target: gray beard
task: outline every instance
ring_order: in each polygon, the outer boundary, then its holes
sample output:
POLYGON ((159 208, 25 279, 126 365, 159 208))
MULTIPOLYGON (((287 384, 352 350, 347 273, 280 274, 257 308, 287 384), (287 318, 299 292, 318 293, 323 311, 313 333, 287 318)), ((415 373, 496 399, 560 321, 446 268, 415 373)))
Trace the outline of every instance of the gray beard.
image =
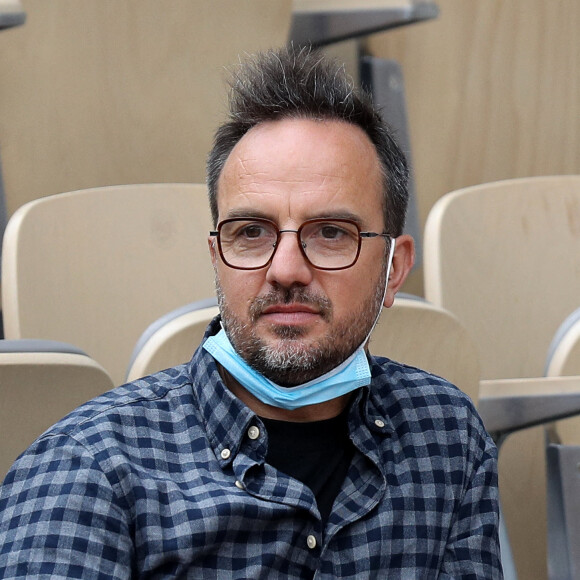
POLYGON ((255 298, 249 308, 250 325, 242 323, 229 309, 218 280, 216 276, 216 288, 223 326, 234 348, 247 363, 264 376, 279 385, 289 387, 306 383, 328 372, 342 363, 360 346, 371 330, 375 321, 379 314, 384 295, 384 284, 387 264, 383 264, 381 275, 374 294, 361 303, 350 316, 334 328, 332 336, 325 336, 313 343, 304 343, 302 339, 304 333, 302 329, 291 326, 274 326, 273 330, 283 344, 276 347, 268 346, 255 332, 253 324, 268 305, 295 302, 317 306, 324 321, 331 322, 333 318, 332 303, 325 297, 312 294, 302 287, 292 287, 288 289, 273 289, 267 296, 255 298))

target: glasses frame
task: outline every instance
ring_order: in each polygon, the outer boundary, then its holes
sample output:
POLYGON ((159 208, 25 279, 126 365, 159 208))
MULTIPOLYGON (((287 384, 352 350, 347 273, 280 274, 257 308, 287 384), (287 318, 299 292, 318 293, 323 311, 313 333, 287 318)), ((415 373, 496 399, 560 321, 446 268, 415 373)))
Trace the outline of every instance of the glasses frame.
POLYGON ((307 220, 300 225, 298 229, 279 229, 277 224, 271 220, 264 218, 240 217, 224 219, 217 226, 217 230, 210 231, 209 235, 216 238, 219 253, 222 260, 225 265, 233 269, 242 270, 257 270, 268 267, 271 263, 278 247, 280 239, 282 233, 293 233, 297 234, 296 239, 302 255, 308 264, 315 269, 326 271, 337 271, 347 269, 353 266, 357 262, 361 250, 362 240, 367 239, 381 237, 390 241, 392 240, 392 236, 387 233, 381 233, 366 231, 362 232, 358 224, 353 220, 345 218, 318 218, 307 220), (312 263, 306 253, 304 244, 300 242, 301 233, 304 227, 314 223, 322 223, 325 222, 335 222, 349 224, 355 227, 358 233, 358 245, 355 257, 349 265, 329 268, 318 266, 312 263), (220 235, 222 227, 228 223, 246 221, 263 223, 273 226, 277 232, 276 242, 274 243, 272 254, 265 264, 260 266, 246 267, 236 266, 227 261, 222 250, 220 235))

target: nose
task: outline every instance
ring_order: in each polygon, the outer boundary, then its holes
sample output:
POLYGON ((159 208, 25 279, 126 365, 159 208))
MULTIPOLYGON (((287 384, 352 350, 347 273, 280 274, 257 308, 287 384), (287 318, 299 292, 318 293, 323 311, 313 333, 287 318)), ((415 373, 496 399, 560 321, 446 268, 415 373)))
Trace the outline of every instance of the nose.
POLYGON ((295 230, 282 230, 279 239, 275 252, 266 274, 266 281, 273 285, 278 285, 287 288, 297 285, 306 286, 312 281, 312 269, 299 248, 299 241, 295 230))

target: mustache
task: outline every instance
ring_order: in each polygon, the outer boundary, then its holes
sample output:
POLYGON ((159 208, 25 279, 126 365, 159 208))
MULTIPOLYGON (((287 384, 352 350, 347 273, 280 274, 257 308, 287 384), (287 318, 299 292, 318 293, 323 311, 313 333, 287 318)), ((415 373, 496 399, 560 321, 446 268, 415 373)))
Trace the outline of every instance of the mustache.
POLYGON ((317 309, 320 315, 325 321, 330 321, 332 314, 332 302, 326 297, 318 294, 314 294, 301 287, 292 287, 271 290, 268 294, 254 298, 251 303, 249 309, 250 320, 255 323, 266 308, 280 304, 286 304, 295 303, 313 306, 317 309))

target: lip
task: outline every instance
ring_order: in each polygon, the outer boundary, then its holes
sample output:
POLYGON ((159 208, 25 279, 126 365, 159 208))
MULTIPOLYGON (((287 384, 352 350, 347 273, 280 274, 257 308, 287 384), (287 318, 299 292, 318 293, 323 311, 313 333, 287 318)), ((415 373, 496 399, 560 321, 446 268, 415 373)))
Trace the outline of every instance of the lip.
POLYGON ((305 304, 297 303, 293 303, 291 304, 279 304, 271 305, 265 308, 262 313, 267 315, 280 313, 283 314, 304 313, 311 314, 319 314, 318 310, 314 307, 305 304))
POLYGON ((293 304, 281 304, 271 305, 265 308, 262 312, 262 317, 274 324, 293 325, 308 323, 321 316, 319 310, 314 307, 305 304, 295 303, 293 304))

